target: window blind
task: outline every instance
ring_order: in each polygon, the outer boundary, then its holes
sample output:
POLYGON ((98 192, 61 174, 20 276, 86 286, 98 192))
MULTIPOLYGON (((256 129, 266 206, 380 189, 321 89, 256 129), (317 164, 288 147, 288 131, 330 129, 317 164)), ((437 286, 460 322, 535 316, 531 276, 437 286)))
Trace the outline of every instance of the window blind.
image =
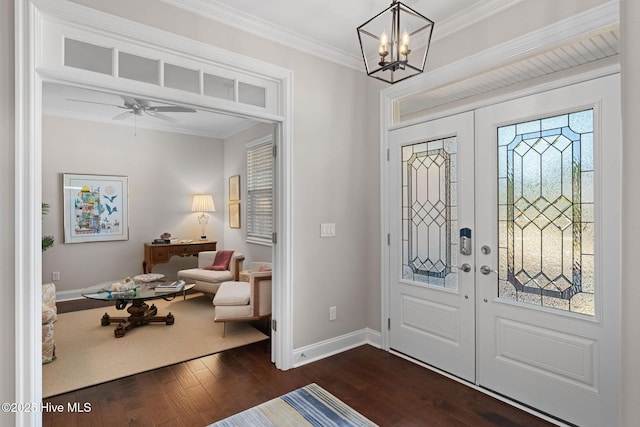
POLYGON ((251 241, 262 241, 266 243, 271 243, 273 227, 273 185, 274 167, 272 141, 254 146, 247 149, 247 239, 251 241))

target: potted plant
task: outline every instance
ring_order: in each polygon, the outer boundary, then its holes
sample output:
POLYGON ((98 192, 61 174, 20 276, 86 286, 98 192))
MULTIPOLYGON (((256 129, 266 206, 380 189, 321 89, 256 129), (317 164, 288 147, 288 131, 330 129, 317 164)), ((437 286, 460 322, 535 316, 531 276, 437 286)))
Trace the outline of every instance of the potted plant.
MULTIPOLYGON (((42 238, 42 250, 43 252, 50 248, 54 245, 54 237, 50 235, 43 235, 42 238)), ((41 206, 42 208, 42 214, 43 216, 47 214, 49 212, 49 208, 50 208, 48 204, 43 202, 41 206)))

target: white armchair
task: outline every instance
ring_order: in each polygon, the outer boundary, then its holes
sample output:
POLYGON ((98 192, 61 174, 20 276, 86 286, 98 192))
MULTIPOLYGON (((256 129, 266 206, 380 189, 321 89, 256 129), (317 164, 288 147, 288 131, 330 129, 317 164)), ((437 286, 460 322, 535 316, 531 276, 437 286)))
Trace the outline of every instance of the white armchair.
POLYGON ((231 281, 223 282, 220 286, 213 300, 213 304, 215 308, 215 322, 224 322, 222 336, 224 337, 226 328, 224 326, 229 321, 248 321, 261 319, 270 317, 272 308, 272 275, 270 263, 251 263, 250 276, 249 282, 231 281))
POLYGON ((244 260, 244 255, 238 252, 234 252, 229 263, 229 269, 222 271, 208 270, 204 268, 213 265, 217 251, 203 251, 198 254, 198 267, 196 268, 181 270, 177 273, 178 279, 184 280, 188 283, 195 283, 194 290, 209 294, 215 294, 222 283, 226 281, 237 281, 239 278, 239 273, 242 269, 242 264, 244 260))

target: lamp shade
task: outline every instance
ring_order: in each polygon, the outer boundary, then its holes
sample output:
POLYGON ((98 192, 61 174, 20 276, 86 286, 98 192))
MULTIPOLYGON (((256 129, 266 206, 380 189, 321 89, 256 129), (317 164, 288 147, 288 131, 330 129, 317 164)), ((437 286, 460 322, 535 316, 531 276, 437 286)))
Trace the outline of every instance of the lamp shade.
POLYGON ((371 77, 393 84, 415 75, 423 72, 434 26, 434 22, 398 1, 394 0, 392 5, 357 28, 360 45, 367 73, 371 77))
POLYGON ((192 212, 215 212, 215 208, 213 200, 212 195, 204 194, 198 194, 194 196, 192 207, 192 212))

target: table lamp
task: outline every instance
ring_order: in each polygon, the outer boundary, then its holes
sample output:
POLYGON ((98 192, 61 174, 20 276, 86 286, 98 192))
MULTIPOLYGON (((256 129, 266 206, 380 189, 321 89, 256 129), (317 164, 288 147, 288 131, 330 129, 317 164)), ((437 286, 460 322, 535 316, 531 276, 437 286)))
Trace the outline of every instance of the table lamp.
POLYGON ((215 212, 215 208, 213 200, 212 195, 204 194, 198 194, 194 196, 192 207, 192 212, 199 212, 198 221, 201 228, 201 233, 200 240, 207 240, 206 234, 206 227, 208 222, 209 216, 204 212, 215 212))

